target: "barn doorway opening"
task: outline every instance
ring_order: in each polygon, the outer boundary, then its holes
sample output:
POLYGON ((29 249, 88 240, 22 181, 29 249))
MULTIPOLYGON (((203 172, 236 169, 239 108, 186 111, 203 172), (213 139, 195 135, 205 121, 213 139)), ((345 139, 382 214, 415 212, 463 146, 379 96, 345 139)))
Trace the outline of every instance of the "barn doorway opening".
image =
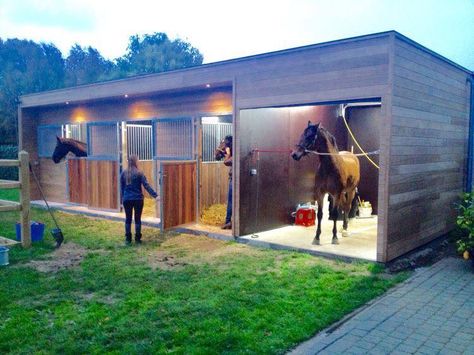
POLYGON ((315 177, 320 158, 315 154, 308 154, 299 161, 292 160, 289 152, 294 149, 309 121, 320 124, 335 137, 339 151, 352 151, 357 154, 361 153, 344 122, 343 115, 351 131, 364 151, 371 153, 370 157, 378 166, 378 157, 381 108, 379 100, 363 103, 346 102, 341 104, 252 109, 240 111, 240 147, 239 152, 241 168, 240 175, 240 236, 251 244, 263 244, 302 250, 315 254, 333 254, 345 257, 352 257, 370 260, 376 260, 378 212, 378 188, 379 170, 362 155, 359 155, 360 169, 359 197, 356 204, 365 207, 349 223, 349 237, 342 237, 342 221, 337 222, 339 245, 332 244, 332 232, 333 222, 329 220, 329 201, 325 198, 322 223, 321 245, 312 245, 316 229, 315 225, 305 226, 300 224, 295 213, 299 205, 306 204, 313 213, 311 217, 317 215, 314 197, 315 177))
MULTIPOLYGON (((199 165, 199 222, 208 229, 225 234, 226 230, 221 229, 225 222, 227 207, 230 176, 229 176, 231 168, 224 165, 223 161, 216 160, 215 155, 215 150, 223 139, 227 136, 233 136, 233 123, 232 115, 220 115, 218 116, 204 116, 200 118, 199 147, 198 149, 200 158, 199 165)), ((231 230, 227 230, 227 234, 231 235, 231 230)))

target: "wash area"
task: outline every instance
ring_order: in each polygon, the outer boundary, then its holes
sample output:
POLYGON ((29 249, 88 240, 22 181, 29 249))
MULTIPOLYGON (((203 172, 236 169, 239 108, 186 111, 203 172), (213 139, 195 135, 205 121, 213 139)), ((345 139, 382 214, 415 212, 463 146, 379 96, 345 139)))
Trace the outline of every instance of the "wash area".
POLYGON ((241 166, 241 181, 248 186, 244 211, 248 212, 245 219, 248 223, 241 238, 243 242, 255 245, 293 249, 315 254, 327 254, 375 261, 377 244, 378 181, 379 177, 378 163, 380 112, 380 102, 376 101, 353 103, 345 103, 330 105, 311 105, 295 107, 256 109, 241 111, 241 129, 245 132, 241 139, 241 156, 247 158, 241 166), (360 182, 358 186, 359 195, 356 199, 359 210, 349 224, 349 236, 342 237, 342 218, 338 223, 339 245, 331 244, 333 223, 329 218, 327 195, 324 200, 322 225, 321 245, 312 245, 316 230, 315 221, 316 209, 314 198, 315 176, 319 161, 319 155, 310 153, 298 161, 293 160, 290 155, 309 121, 318 122, 335 137, 339 151, 351 151, 355 153, 361 153, 359 146, 369 154, 370 161, 363 154, 358 154, 360 166, 360 182), (298 207, 304 204, 308 207, 297 211, 298 207), (301 222, 298 218, 306 219, 301 222))

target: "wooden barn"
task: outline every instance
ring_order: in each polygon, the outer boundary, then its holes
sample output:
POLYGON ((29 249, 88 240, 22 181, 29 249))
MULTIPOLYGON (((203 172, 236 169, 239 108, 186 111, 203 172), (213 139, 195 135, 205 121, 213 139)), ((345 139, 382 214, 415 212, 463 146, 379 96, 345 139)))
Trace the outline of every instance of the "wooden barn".
MULTIPOLYGON (((49 201, 108 211, 119 211, 118 177, 128 155, 137 153, 142 168, 160 194, 156 215, 164 228, 198 223, 200 214, 208 206, 226 202, 228 170, 222 163, 214 161, 213 150, 226 134, 234 135, 233 198, 233 235, 252 242, 301 249, 306 251, 336 253, 346 247, 369 250, 361 258, 387 262, 440 236, 452 229, 455 221, 454 203, 472 180, 472 145, 469 141, 469 127, 472 120, 472 72, 394 31, 390 31, 197 66, 181 70, 98 83, 22 96, 19 111, 20 148, 30 152, 32 164, 49 201), (294 227, 291 215, 298 204, 313 201, 315 169, 319 157, 310 156, 298 162, 291 159, 289 152, 295 145, 309 120, 320 123, 336 137, 339 149, 359 151, 357 144, 372 155, 373 164, 361 155, 360 197, 372 204, 372 218, 356 220, 354 237, 342 238, 339 245, 330 245, 330 236, 322 235, 322 246, 311 245, 314 227, 294 227), (77 139, 88 143, 86 158, 69 157, 57 165, 50 159, 56 144, 56 136, 77 139), (283 243, 277 242, 280 234, 285 234, 283 243)), ((39 194, 32 183, 33 199, 40 199, 39 194)))

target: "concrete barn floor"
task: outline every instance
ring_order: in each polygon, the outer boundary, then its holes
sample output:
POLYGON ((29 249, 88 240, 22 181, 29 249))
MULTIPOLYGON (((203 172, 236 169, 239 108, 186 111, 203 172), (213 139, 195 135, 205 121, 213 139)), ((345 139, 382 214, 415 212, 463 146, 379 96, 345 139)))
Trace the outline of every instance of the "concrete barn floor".
POLYGON ((356 218, 351 220, 349 227, 350 236, 346 237, 342 237, 340 232, 342 229, 342 221, 338 222, 338 231, 339 245, 334 245, 331 243, 332 239, 332 221, 326 220, 322 220, 322 233, 320 238, 321 246, 311 245, 316 231, 316 226, 305 227, 301 226, 287 226, 254 234, 238 238, 251 245, 263 246, 286 249, 293 249, 314 254, 331 255, 376 261, 377 227, 377 215, 370 218, 356 218))

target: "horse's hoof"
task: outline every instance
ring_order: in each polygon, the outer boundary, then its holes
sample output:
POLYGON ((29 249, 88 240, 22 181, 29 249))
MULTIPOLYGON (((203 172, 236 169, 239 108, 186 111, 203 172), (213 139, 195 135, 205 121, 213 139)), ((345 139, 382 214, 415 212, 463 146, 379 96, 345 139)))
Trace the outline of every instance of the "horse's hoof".
POLYGON ((343 230, 341 234, 342 234, 342 237, 348 237, 350 236, 350 232, 346 230, 343 230))
POLYGON ((318 239, 314 239, 312 243, 312 245, 320 245, 320 240, 318 239))
POLYGON ((332 244, 338 245, 339 243, 338 239, 337 238, 333 238, 332 240, 332 244))

